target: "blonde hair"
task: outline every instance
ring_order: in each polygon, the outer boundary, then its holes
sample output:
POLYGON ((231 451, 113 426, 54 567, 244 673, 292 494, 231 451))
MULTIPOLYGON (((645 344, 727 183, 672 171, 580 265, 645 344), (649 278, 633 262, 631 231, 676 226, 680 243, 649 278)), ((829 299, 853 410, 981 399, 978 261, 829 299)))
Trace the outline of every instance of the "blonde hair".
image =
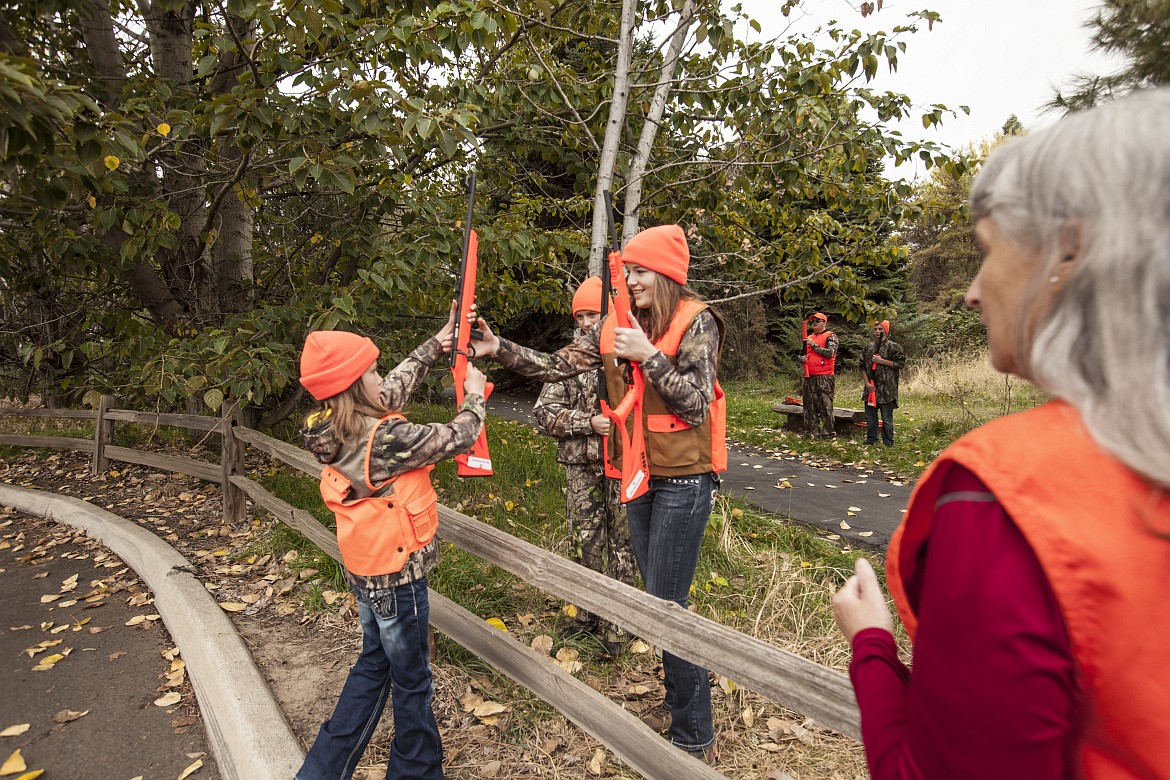
POLYGON ((1032 324, 1017 335, 1016 351, 1030 380, 1079 409, 1092 439, 1136 472, 1161 485, 1170 487, 1170 222, 1167 189, 1170 178, 1170 88, 1136 92, 1109 104, 1069 115, 1047 129, 1007 142, 991 154, 971 189, 971 211, 973 219, 991 218, 1006 237, 1037 252, 1042 262, 1021 299, 1018 322, 1032 324), (1079 232, 1080 243, 1075 264, 1056 300, 1040 319, 1027 316, 1045 295, 1049 278, 1059 274, 1066 250, 1062 236, 1071 228, 1079 232))
POLYGON ((365 391, 362 381, 356 381, 340 393, 321 402, 321 409, 309 417, 307 424, 311 425, 327 419, 331 420, 333 430, 341 444, 348 449, 355 450, 363 444, 362 438, 367 426, 367 418, 380 418, 392 410, 386 408, 380 399, 371 399, 365 391))

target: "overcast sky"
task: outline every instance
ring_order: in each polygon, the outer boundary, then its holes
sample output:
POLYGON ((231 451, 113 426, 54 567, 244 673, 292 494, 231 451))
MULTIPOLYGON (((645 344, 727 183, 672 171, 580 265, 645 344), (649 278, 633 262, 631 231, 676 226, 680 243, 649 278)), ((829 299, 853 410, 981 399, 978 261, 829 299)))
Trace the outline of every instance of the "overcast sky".
MULTIPOLYGON (((763 38, 779 35, 790 22, 795 30, 809 32, 835 18, 841 27, 872 32, 889 29, 906 22, 906 13, 928 7, 941 15, 943 21, 928 32, 922 23, 920 32, 906 38, 909 50, 899 58, 899 71, 889 75, 883 66, 875 82, 878 87, 908 94, 919 107, 941 102, 951 108, 968 105, 972 114, 947 119, 940 129, 923 130, 918 114, 899 128, 906 137, 931 139, 959 147, 994 135, 1012 113, 1029 129, 1037 129, 1054 121, 1058 115, 1041 111, 1057 86, 1067 85, 1074 73, 1104 73, 1117 68, 1114 63, 1089 49, 1089 31, 1082 26, 1099 4, 1088 0, 885 0, 882 10, 864 19, 856 9, 861 0, 804 0, 805 17, 785 19, 779 12, 780 0, 742 0, 745 12, 760 21, 763 28, 759 36, 745 26, 736 33, 763 38)), ((887 173, 900 178, 914 178, 904 165, 887 173)))

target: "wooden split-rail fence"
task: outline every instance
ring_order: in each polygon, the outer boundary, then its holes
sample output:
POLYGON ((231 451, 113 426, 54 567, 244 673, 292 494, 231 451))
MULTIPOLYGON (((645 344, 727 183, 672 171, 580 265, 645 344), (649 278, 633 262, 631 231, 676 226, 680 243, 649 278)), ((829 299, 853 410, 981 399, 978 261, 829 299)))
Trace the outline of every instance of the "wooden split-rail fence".
MULTIPOLYGON (((846 736, 860 739, 859 715, 848 676, 734 630, 586 568, 440 504, 439 537, 553 595, 610 620, 667 651, 690 660, 846 736)), ((0 407, 0 415, 95 421, 93 439, 37 435, 0 434, 0 445, 90 452, 93 473, 105 472, 110 461, 137 464, 191 476, 223 486, 223 522, 238 523, 245 519, 247 498, 305 536, 325 553, 341 561, 335 535, 308 512, 285 503, 244 474, 244 447, 251 446, 311 477, 319 478, 321 467, 305 450, 242 425, 236 408, 228 403, 221 417, 143 412, 113 408, 114 397, 103 395, 97 410, 0 407), (176 427, 220 435, 221 448, 219 464, 188 457, 145 452, 112 444, 114 422, 176 427)), ((431 622, 434 627, 548 703, 647 778, 719 778, 723 775, 671 746, 634 715, 544 657, 432 589, 430 593, 431 622)))

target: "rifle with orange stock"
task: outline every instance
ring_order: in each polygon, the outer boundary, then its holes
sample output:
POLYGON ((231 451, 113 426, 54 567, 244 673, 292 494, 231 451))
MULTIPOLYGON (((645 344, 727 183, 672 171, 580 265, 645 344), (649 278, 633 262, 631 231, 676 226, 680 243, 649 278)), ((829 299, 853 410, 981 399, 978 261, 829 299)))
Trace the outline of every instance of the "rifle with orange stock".
MULTIPOLYGON (((645 444, 643 407, 645 380, 639 365, 631 362, 626 365, 623 375, 626 381, 626 392, 617 407, 610 407, 608 398, 601 401, 601 413, 609 418, 621 441, 621 466, 620 471, 612 465, 608 436, 605 442, 606 475, 619 477, 621 481, 620 502, 626 503, 644 494, 649 488, 649 467, 645 444)), ((614 294, 615 326, 626 328, 631 327, 632 315, 629 292, 623 272, 620 241, 613 218, 612 195, 606 190, 604 197, 611 238, 611 249, 608 256, 609 282, 614 294)), ((603 286, 603 306, 607 305, 603 286)), ((604 374, 599 385, 604 387, 604 374)))
MULTIPOLYGON (((450 364, 454 381, 457 404, 462 404, 465 397, 464 384, 467 372, 470 338, 483 338, 470 324, 468 320, 474 302, 478 260, 478 236, 471 228, 475 195, 476 174, 472 171, 467 178, 469 196, 460 274, 457 290, 457 307, 450 364)), ((472 446, 466 453, 455 456, 458 476, 489 476, 493 474, 485 426, 472 446)), ((483 392, 486 401, 494 386, 488 381, 483 392)))

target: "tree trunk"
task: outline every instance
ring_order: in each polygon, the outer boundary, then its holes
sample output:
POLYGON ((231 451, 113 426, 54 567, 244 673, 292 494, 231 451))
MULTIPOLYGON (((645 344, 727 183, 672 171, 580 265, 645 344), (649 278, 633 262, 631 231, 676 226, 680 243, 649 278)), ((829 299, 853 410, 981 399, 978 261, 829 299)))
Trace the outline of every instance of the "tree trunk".
POLYGON ((611 189, 612 182, 628 105, 634 24, 636 0, 623 0, 620 24, 619 41, 614 77, 614 84, 609 117, 603 142, 595 192, 595 200, 590 248, 589 275, 600 275, 605 265, 608 240, 608 220, 611 216, 606 213, 604 192, 611 189))
POLYGON ((640 203, 645 173, 654 141, 657 135, 668 98, 673 87, 673 76, 694 17, 696 6, 695 0, 685 0, 679 16, 678 26, 672 35, 642 132, 630 164, 630 169, 627 175, 623 211, 623 229, 622 234, 623 246, 638 232, 640 203))

